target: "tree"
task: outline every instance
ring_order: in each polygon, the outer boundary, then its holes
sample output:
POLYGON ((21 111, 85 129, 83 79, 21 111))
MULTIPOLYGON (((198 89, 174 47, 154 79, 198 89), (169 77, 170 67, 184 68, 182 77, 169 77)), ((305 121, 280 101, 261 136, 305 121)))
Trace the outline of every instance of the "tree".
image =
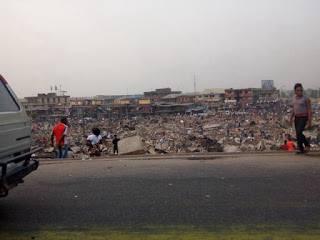
POLYGON ((37 112, 32 112, 30 115, 31 118, 33 119, 37 118, 38 114, 37 112))

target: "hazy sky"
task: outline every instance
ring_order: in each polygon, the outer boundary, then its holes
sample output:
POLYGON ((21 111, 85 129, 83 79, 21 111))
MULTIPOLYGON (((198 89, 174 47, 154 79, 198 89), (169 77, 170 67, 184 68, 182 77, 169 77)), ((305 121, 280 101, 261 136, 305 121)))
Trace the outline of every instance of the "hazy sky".
POLYGON ((285 85, 285 89, 291 89, 295 82, 302 82, 305 88, 320 88, 320 0, 112 0, 0 0, 1 17, 0 24, 0 72, 6 79, 19 97, 31 96, 40 93, 50 92, 50 86, 59 85, 72 96, 92 96, 100 94, 133 94, 165 87, 186 92, 193 92, 193 76, 196 76, 198 91, 208 88, 221 88, 260 87, 262 79, 273 79, 277 88, 285 85))

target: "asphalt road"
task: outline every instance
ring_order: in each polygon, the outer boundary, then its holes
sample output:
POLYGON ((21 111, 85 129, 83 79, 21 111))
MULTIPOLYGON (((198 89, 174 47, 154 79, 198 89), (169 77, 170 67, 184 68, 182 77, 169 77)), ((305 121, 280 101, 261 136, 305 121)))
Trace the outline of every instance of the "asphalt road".
POLYGON ((170 156, 113 158, 86 160, 41 160, 39 169, 25 178, 25 182, 10 192, 7 198, 0 199, 0 238, 5 239, 11 233, 29 237, 39 231, 50 231, 79 232, 91 229, 117 229, 141 232, 147 226, 157 230, 161 226, 176 226, 181 229, 202 227, 209 231, 213 229, 231 229, 235 226, 245 226, 249 228, 276 228, 313 234, 313 236, 319 236, 320 216, 320 155, 303 156, 291 154, 258 154, 198 155, 170 156))

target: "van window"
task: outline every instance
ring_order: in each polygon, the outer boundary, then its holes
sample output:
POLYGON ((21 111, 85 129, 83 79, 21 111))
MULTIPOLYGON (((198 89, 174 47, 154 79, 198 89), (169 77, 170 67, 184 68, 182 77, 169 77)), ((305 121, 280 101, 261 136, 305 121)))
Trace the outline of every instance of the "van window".
POLYGON ((0 112, 11 112, 18 111, 20 110, 18 105, 6 87, 2 81, 0 81, 0 112))

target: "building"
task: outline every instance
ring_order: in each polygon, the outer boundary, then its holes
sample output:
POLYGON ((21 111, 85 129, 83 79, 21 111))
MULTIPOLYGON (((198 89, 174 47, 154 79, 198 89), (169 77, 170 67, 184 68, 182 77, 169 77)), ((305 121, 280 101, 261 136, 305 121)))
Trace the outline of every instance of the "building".
POLYGON ((177 102, 177 98, 181 95, 179 94, 170 94, 166 96, 164 96, 161 100, 161 102, 170 103, 175 103, 177 102))
POLYGON ((84 105, 85 105, 85 104, 87 97, 77 97, 75 98, 70 98, 70 103, 72 106, 77 105, 81 105, 79 106, 84 105))
POLYGON ((126 95, 116 99, 114 101, 115 104, 121 104, 119 105, 126 104, 138 104, 138 103, 140 99, 144 99, 144 95, 138 94, 136 95, 126 95))
POLYGON ((179 114, 184 114, 190 109, 191 109, 195 108, 195 104, 191 103, 184 103, 180 104, 174 103, 155 103, 153 107, 153 113, 156 114, 163 115, 174 114, 181 113, 179 114))
POLYGON ((261 90, 259 93, 259 99, 260 101, 263 100, 275 101, 275 100, 279 99, 280 95, 280 91, 278 90, 261 90))
POLYGON ((173 94, 179 94, 182 92, 180 91, 171 91, 171 88, 160 88, 162 89, 157 89, 154 91, 144 92, 144 98, 146 99, 150 99, 152 103, 155 102, 160 102, 162 98, 168 95, 173 94))
POLYGON ((266 90, 258 88, 248 88, 244 89, 226 89, 225 92, 225 102, 228 103, 252 104, 256 105, 258 101, 275 101, 279 99, 280 95, 280 91, 275 89, 271 90, 266 90))
POLYGON ((225 103, 231 103, 250 104, 255 104, 259 98, 259 95, 260 89, 254 88, 236 89, 230 88, 232 89, 226 89, 225 92, 225 103))
POLYGON ((114 104, 116 99, 123 97, 125 95, 98 95, 93 98, 93 99, 95 102, 99 102, 100 100, 100 104, 106 104, 104 105, 114 104))
POLYGON ((195 100, 198 95, 198 93, 184 93, 180 94, 177 98, 177 102, 178 104, 185 103, 195 103, 195 100))
POLYGON ((166 96, 161 99, 161 102, 166 103, 179 103, 177 104, 184 103, 193 103, 197 102, 195 100, 198 94, 199 93, 182 93, 178 94, 171 94, 166 96))
POLYGON ((44 94, 41 93, 34 97, 25 97, 25 98, 22 102, 22 104, 26 111, 28 115, 34 114, 38 116, 39 117, 57 116, 67 115, 69 110, 71 106, 70 100, 70 96, 62 95, 57 95, 56 93, 52 93, 44 94))
POLYGON ((218 106, 225 101, 225 89, 219 88, 213 88, 211 89, 206 89, 202 92, 198 93, 198 94, 195 100, 197 103, 201 103, 207 106, 218 106))

